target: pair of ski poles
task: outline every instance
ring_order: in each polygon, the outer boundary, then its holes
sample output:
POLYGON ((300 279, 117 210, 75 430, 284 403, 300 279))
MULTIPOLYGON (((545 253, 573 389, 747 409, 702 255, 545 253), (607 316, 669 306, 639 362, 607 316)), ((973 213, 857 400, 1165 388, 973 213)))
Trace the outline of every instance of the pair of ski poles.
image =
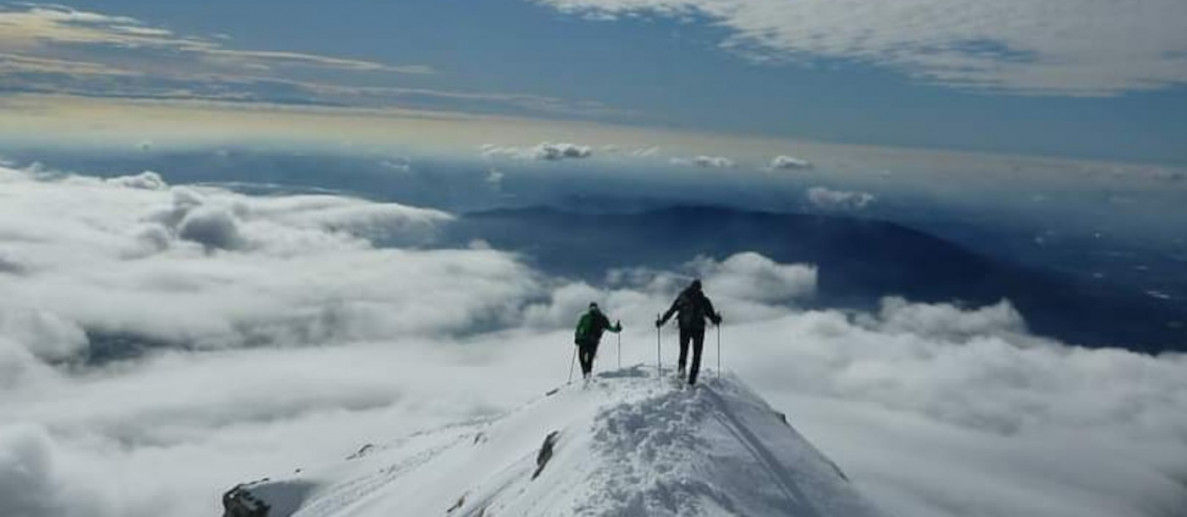
MULTIPOLYGON (((657 324, 657 377, 662 377, 662 354, 661 350, 662 346, 662 326, 657 324)), ((717 364, 716 375, 720 379, 721 367, 721 325, 716 323, 717 337, 717 351, 716 356, 717 364)), ((659 322, 663 315, 657 314, 656 322, 659 322)))
MULTIPOLYGON (((657 378, 662 376, 662 327, 657 325, 657 378)), ((721 324, 716 324, 717 338, 717 351, 716 356, 717 364, 716 375, 720 379, 721 367, 721 324)), ((575 365, 578 347, 574 346, 567 383, 571 383, 575 365)), ((621 332, 617 336, 617 356, 618 368, 621 369, 621 332)), ((656 321, 659 321, 662 316, 658 314, 656 321)))
MULTIPOLYGON (((573 354, 570 367, 569 375, 567 383, 571 383, 575 365, 577 352, 579 347, 575 346, 573 350, 573 354)), ((617 356, 618 368, 621 369, 621 331, 616 334, 617 338, 617 356)))

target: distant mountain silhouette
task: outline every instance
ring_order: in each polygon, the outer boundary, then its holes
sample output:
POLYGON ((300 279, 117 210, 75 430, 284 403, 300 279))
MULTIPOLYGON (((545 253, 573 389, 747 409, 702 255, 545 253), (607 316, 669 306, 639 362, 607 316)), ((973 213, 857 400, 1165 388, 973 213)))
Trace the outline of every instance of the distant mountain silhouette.
POLYGON ((1029 268, 978 254, 945 240, 893 223, 833 216, 756 212, 709 206, 678 206, 632 214, 602 214, 574 213, 547 207, 499 210, 467 214, 447 230, 447 241, 459 244, 482 238, 497 248, 522 252, 544 271, 598 282, 610 268, 642 266, 671 269, 701 254, 719 260, 741 251, 755 251, 782 263, 804 262, 819 265, 818 303, 825 307, 870 308, 883 296, 898 295, 918 302, 954 302, 972 305, 991 304, 1007 298, 1022 312, 1032 331, 1071 343, 1093 346, 1119 346, 1144 351, 1187 349, 1181 330, 1167 326, 1168 322, 1187 321, 1187 310, 1157 303, 1145 297, 1083 284, 1058 273, 1029 268))

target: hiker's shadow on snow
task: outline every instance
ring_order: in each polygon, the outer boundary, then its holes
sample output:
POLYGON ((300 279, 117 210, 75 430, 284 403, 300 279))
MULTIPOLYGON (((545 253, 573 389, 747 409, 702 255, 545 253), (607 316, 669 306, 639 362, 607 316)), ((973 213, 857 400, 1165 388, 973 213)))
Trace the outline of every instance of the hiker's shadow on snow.
POLYGON ((641 378, 651 376, 651 367, 640 364, 616 370, 606 371, 598 373, 596 377, 613 379, 618 378, 641 378))

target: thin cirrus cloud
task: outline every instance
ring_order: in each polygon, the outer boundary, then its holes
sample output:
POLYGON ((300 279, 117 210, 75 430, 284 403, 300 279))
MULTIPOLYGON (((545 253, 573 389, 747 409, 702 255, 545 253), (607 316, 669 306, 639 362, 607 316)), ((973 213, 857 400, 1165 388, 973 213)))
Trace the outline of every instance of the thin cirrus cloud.
MULTIPOLYGON (((1187 474, 1187 363, 1181 355, 1150 356, 1117 349, 1088 350, 1032 335, 1022 314, 1006 301, 979 309, 888 298, 872 311, 809 310, 819 282, 816 265, 781 264, 754 253, 694 260, 673 271, 626 269, 608 272, 606 284, 597 286, 536 271, 517 255, 478 245, 463 249, 433 248, 433 236, 454 217, 438 211, 332 195, 246 195, 218 188, 171 185, 153 172, 106 179, 0 166, 0 381, 0 514, 45 517, 65 515, 190 517, 217 513, 220 493, 235 483, 338 461, 366 443, 384 444, 414 431, 505 412, 562 382, 570 357, 573 320, 592 299, 623 324, 623 365, 655 360, 654 317, 692 277, 700 278, 725 318, 723 364, 761 392, 847 473, 876 504, 892 515, 1175 516, 1187 500, 1181 481, 1187 474), (113 333, 152 345, 145 355, 99 360, 113 333), (214 229, 186 231, 194 223, 214 229), (161 465, 185 465, 163 473, 161 465)), ((664 331, 664 360, 673 358, 672 335, 664 331)), ((610 346, 597 367, 610 365, 610 346)))
POLYGON ((595 20, 612 20, 623 15, 652 15, 683 20, 706 19, 732 32, 719 45, 759 62, 807 62, 817 59, 841 59, 894 68, 922 81, 964 88, 1039 95, 1112 96, 1127 92, 1159 89, 1187 83, 1187 39, 1182 36, 1182 20, 1187 19, 1187 3, 1177 0, 1126 0, 1108 3, 1089 0, 1008 0, 989 2, 973 0, 899 0, 873 3, 860 0, 807 0, 792 2, 780 0, 532 0, 595 20))
POLYGON ((8 66, 15 66, 20 60, 39 60, 44 67, 53 64, 78 73, 82 70, 76 65, 70 67, 72 60, 61 57, 81 53, 96 63, 101 63, 115 74, 123 70, 105 51, 120 49, 147 52, 140 57, 155 57, 162 63, 179 60, 188 66, 201 65, 214 69, 264 71, 293 66, 364 72, 432 73, 432 69, 422 65, 395 66, 370 61, 283 51, 232 49, 216 38, 182 35, 169 30, 153 27, 138 19, 77 10, 53 5, 23 4, 0 9, 0 49, 6 50, 8 66))
POLYGON ((306 83, 293 80, 292 74, 300 71, 327 74, 431 74, 434 70, 424 65, 395 66, 370 61, 295 52, 231 48, 225 39, 181 34, 155 27, 139 19, 78 10, 54 5, 16 4, 0 8, 0 90, 21 92, 153 99, 263 101, 313 103, 328 102, 306 83))
POLYGON ((17 4, 0 8, 0 91, 150 99, 226 101, 383 108, 392 106, 482 112, 564 113, 582 116, 620 115, 629 113, 592 100, 569 100, 533 94, 468 91, 407 87, 390 84, 408 76, 434 74, 436 70, 424 64, 395 65, 365 60, 278 50, 254 50, 234 48, 227 37, 185 35, 157 27, 136 18, 84 11, 55 5, 17 4))

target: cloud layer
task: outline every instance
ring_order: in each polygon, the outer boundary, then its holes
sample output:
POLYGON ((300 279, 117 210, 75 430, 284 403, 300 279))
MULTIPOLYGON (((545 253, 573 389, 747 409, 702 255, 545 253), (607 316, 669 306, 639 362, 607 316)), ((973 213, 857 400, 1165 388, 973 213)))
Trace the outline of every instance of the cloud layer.
MULTIPOLYGON (((718 261, 693 257, 679 270, 616 269, 599 286, 543 275, 512 255, 480 245, 465 249, 435 249, 432 236, 452 218, 441 212, 338 196, 249 196, 218 189, 168 185, 154 173, 104 180, 35 170, 0 169, 0 289, 7 294, 0 306, 0 515, 195 516, 217 513, 219 492, 239 482, 342 459, 366 443, 386 442, 422 428, 497 414, 563 382, 571 351, 572 324, 589 301, 597 301, 612 318, 624 320, 623 364, 653 361, 657 334, 650 321, 695 276, 727 319, 722 338, 722 363, 753 385, 848 473, 876 504, 897 515, 1171 516, 1187 504, 1187 359, 1180 355, 1149 356, 1116 349, 1089 350, 1035 337, 1009 301, 983 307, 925 304, 890 297, 869 313, 810 309, 821 265, 780 264, 752 252, 718 261), (139 354, 115 354, 117 347, 141 347, 139 354)), ((599 369, 614 363, 615 347, 603 346, 599 369)), ((673 332, 664 329, 664 356, 671 361, 673 332)), ((716 364, 713 337, 705 363, 716 364)))
POLYGON ((812 169, 814 164, 804 159, 786 155, 779 155, 771 159, 768 168, 770 170, 797 170, 812 169))
POLYGON ((896 68, 923 81, 967 88, 1010 91, 1016 93, 1094 96, 1163 88, 1187 83, 1187 38, 1182 37, 1181 20, 1187 19, 1187 5, 1177 0, 1128 0, 1117 2, 1074 0, 980 2, 976 1, 902 0, 872 4, 858 0, 812 0, 789 2, 781 0, 532 0, 561 10, 600 20, 611 20, 622 15, 652 15, 688 20, 705 19, 732 32, 721 46, 762 62, 842 59, 896 68))
POLYGON ((730 168, 735 166, 735 162, 731 159, 723 156, 715 156, 700 155, 692 157, 674 157, 669 160, 670 165, 693 166, 705 168, 730 168))
MULTIPOLYGON (((455 299, 463 285, 416 285, 430 270, 453 270, 514 277, 518 266, 508 258, 486 261, 482 254, 392 249, 376 253, 370 241, 413 247, 433 241, 436 227, 452 217, 440 212, 331 196, 247 197, 216 189, 164 188, 158 175, 146 174, 103 181, 70 176, 29 183, 19 171, 6 170, 0 177, 18 196, 5 200, 0 233, 18 241, 6 243, 5 257, 24 273, 0 278, 11 298, 35 307, 55 306, 55 313, 88 329, 187 347, 220 348, 279 342, 295 343, 324 340, 337 333, 448 331, 466 323, 444 314, 418 317, 417 304, 429 302, 456 307, 458 318, 480 301, 474 295, 455 299), (336 279, 332 284, 293 281, 322 275, 336 279), (44 209, 55 215, 50 220, 34 215, 44 209)), ((495 296, 526 287, 508 283, 489 286, 495 296)), ((471 285, 465 291, 480 292, 483 285, 471 285)))
POLYGON ((819 186, 809 188, 806 193, 806 197, 811 206, 822 210, 845 211, 851 211, 862 210, 875 201, 876 197, 870 193, 834 190, 819 186))
POLYGON ((528 147, 502 146, 487 144, 480 147, 482 155, 488 157, 506 157, 524 160, 556 161, 588 158, 593 155, 593 150, 590 146, 563 142, 542 142, 536 145, 528 147))

